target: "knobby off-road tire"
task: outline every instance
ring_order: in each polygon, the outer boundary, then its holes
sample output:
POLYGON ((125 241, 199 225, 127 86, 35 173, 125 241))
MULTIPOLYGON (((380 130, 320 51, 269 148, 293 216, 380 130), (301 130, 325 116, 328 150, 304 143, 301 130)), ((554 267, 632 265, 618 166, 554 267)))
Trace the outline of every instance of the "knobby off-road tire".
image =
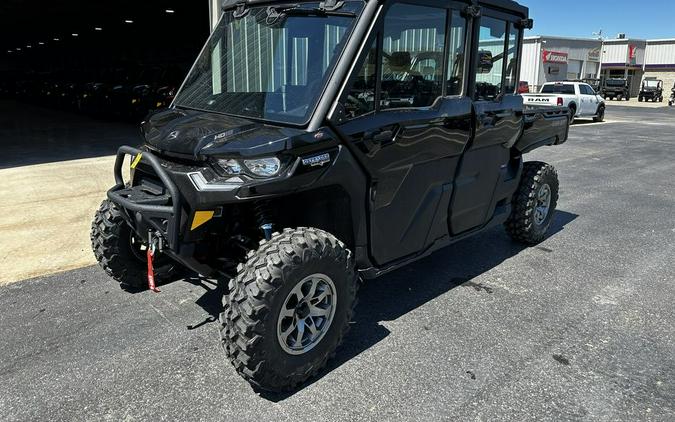
MULTIPOLYGON (((120 283, 121 287, 128 290, 141 290, 147 288, 147 262, 142 245, 136 242, 131 229, 124 220, 118 206, 109 200, 104 200, 95 214, 91 229, 90 236, 93 252, 99 264, 106 272, 110 276, 120 283)), ((155 261, 155 278, 158 282, 169 281, 181 274, 182 268, 168 258, 159 256, 155 261)))
MULTIPOLYGON (((313 228, 296 228, 274 234, 271 240, 261 242, 258 250, 249 252, 246 262, 238 266, 238 275, 229 282, 229 294, 224 297, 224 311, 220 316, 222 344, 229 359, 238 373, 257 389, 275 392, 292 390, 314 375, 327 364, 347 332, 353 312, 358 285, 352 255, 345 245, 329 233, 313 228), (331 322, 325 326, 320 321, 312 322, 313 328, 327 327, 323 335, 307 350, 288 351, 288 344, 282 345, 283 327, 282 322, 290 317, 280 316, 289 312, 289 300, 298 290, 305 294, 305 289, 297 290, 299 285, 311 287, 306 281, 318 276, 334 287, 332 306, 335 307, 331 322)), ((299 310, 304 299, 298 301, 298 306, 294 308, 291 302, 292 321, 302 317, 299 310)), ((295 331, 286 335, 292 342, 298 337, 295 331)), ((303 330, 309 328, 309 324, 303 323, 303 330)), ((328 306, 327 301, 317 306, 328 306)))
POLYGON ((505 224, 507 233, 515 240, 527 244, 537 244, 544 239, 549 228, 554 214, 558 199, 559 183, 557 173, 553 166, 542 162, 528 162, 524 164, 523 173, 519 186, 512 200, 512 212, 505 224), (541 214, 546 206, 545 216, 541 214), (545 196, 548 195, 548 202, 545 196))

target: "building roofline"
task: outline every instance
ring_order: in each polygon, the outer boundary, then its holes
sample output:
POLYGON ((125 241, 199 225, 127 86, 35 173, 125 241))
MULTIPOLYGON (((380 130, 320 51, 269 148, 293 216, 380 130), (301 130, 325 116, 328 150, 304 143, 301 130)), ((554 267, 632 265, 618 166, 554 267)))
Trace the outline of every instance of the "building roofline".
POLYGON ((647 40, 647 43, 666 42, 675 42, 675 38, 667 38, 665 39, 653 39, 647 40))
POLYGON ((530 36, 524 37, 524 40, 547 39, 565 40, 580 41, 588 41, 601 42, 601 40, 594 38, 572 37, 555 36, 543 35, 538 35, 534 36, 530 36))
POLYGON ((649 41, 644 39, 630 38, 625 38, 621 39, 607 39, 602 42, 607 43, 613 43, 632 42, 647 42, 649 41))

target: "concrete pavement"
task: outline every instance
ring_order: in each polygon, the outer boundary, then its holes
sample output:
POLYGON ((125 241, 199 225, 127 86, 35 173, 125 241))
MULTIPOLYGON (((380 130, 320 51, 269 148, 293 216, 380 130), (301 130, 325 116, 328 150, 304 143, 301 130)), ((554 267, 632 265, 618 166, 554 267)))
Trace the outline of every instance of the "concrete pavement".
POLYGON ((609 124, 576 124, 566 145, 538 150, 526 158, 552 162, 561 176, 561 198, 551 237, 535 248, 524 248, 511 242, 500 228, 454 245, 422 261, 364 285, 351 332, 329 368, 298 392, 282 396, 258 396, 230 367, 219 348, 215 321, 222 293, 213 281, 194 278, 164 286, 161 293, 127 294, 95 266, 0 287, 0 410, 3 420, 280 420, 403 420, 672 421, 675 417, 675 275, 673 260, 675 256, 675 163, 675 113, 668 110, 608 109, 609 124))

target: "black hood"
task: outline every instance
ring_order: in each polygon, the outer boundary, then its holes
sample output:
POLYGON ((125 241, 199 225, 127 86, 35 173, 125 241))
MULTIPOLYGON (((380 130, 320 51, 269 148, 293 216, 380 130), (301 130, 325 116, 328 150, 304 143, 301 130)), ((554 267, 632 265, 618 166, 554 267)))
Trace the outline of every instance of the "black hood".
POLYGON ((188 155, 196 158, 207 155, 238 155, 249 156, 274 153, 286 149, 289 138, 306 132, 300 130, 276 126, 272 126, 233 116, 176 108, 172 108, 152 114, 142 125, 142 130, 146 143, 152 148, 160 151, 188 155))

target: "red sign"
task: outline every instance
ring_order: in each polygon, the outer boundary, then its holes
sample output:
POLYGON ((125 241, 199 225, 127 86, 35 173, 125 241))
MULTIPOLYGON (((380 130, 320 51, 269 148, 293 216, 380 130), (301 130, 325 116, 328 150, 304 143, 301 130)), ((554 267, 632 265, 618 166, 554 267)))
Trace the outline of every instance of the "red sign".
POLYGON ((635 59, 636 57, 636 53, 637 47, 634 45, 629 45, 629 59, 635 59))
POLYGON ((542 50, 543 63, 550 63, 567 64, 568 60, 568 55, 567 53, 551 51, 547 50, 542 50))

